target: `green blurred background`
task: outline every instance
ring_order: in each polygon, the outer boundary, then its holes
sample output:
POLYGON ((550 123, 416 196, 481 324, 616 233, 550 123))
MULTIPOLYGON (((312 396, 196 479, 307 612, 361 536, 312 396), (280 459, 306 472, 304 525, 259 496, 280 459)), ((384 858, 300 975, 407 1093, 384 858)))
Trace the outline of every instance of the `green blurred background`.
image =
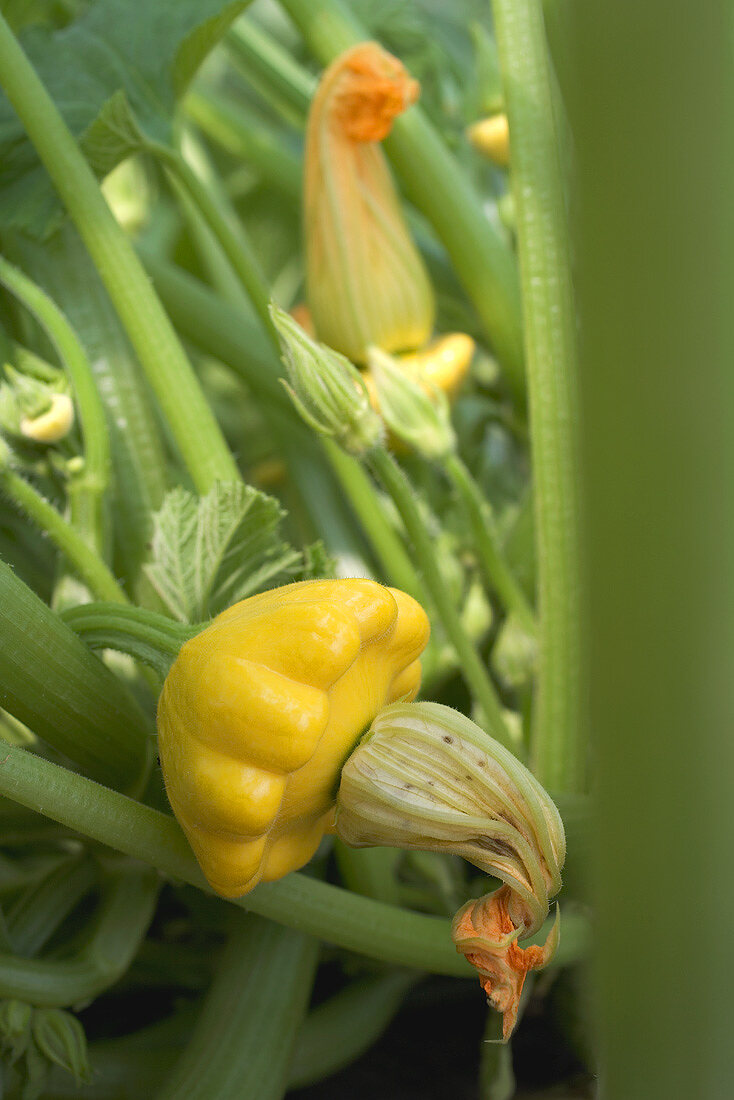
POLYGON ((570 202, 580 340, 586 607, 587 713, 594 745, 593 765, 599 808, 594 866, 603 1096, 611 1098, 722 1098, 734 1095, 734 1045, 732 1041, 734 788, 734 71, 731 3, 604 3, 576 0, 544 6, 557 67, 566 95, 575 145, 570 202))

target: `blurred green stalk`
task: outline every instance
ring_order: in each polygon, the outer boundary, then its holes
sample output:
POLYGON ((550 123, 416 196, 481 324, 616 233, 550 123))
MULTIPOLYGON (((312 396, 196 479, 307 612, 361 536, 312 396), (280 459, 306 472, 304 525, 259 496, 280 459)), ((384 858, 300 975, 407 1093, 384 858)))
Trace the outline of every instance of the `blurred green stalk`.
POLYGON ((580 675, 577 395, 575 322, 567 228, 550 67, 541 0, 491 0, 510 128, 512 193, 514 197, 523 304, 538 563, 539 655, 537 695, 534 705, 532 754, 533 769, 542 783, 554 790, 583 791, 586 774, 586 736, 579 717, 580 675))
POLYGON ((587 719, 595 744, 598 809, 594 862, 596 888, 598 1005, 601 1036, 601 1096, 606 1100, 723 1100, 733 1094, 734 1052, 730 1031, 734 947, 730 933, 734 917, 734 882, 730 872, 734 825, 734 675, 734 504, 734 202, 734 63, 731 4, 666 2, 604 4, 578 0, 563 12, 548 6, 577 154, 574 237, 580 328, 583 512, 587 583, 585 608, 587 719))
POLYGON ((233 914, 232 929, 190 1040, 163 1087, 156 1093, 158 1100, 278 1100, 286 1091, 293 1045, 309 1001, 318 955, 318 942, 252 914, 233 914))

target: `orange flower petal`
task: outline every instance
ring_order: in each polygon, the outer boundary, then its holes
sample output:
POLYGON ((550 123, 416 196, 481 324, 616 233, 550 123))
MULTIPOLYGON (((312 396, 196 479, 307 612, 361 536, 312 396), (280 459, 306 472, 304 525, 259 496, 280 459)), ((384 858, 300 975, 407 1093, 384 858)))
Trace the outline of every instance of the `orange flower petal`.
POLYGON ((555 951, 558 939, 557 922, 544 946, 532 945, 523 949, 516 941, 523 930, 523 924, 516 925, 510 913, 518 902, 509 886, 504 886, 496 891, 479 899, 468 902, 457 914, 453 922, 452 935, 457 948, 478 971, 481 985, 486 993, 490 1005, 503 1014, 503 1038, 507 1041, 515 1027, 521 995, 527 972, 546 966, 555 951))

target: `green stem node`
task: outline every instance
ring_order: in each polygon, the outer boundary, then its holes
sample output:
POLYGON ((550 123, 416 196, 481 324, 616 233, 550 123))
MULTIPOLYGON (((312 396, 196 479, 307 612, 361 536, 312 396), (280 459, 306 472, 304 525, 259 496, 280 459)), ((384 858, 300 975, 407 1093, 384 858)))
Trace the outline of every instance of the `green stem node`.
POLYGON ((81 637, 90 649, 110 648, 125 653, 155 669, 161 676, 165 676, 183 644, 206 626, 206 623, 191 625, 178 623, 163 615, 137 607, 122 607, 116 604, 97 603, 83 605, 64 611, 61 616, 64 622, 81 637))

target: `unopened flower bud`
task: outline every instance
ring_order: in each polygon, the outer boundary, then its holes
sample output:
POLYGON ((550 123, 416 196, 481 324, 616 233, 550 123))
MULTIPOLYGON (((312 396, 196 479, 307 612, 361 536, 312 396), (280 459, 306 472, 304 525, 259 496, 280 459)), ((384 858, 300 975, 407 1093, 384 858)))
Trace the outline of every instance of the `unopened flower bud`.
POLYGON ((324 73, 311 105, 307 128, 304 173, 304 221, 307 267, 307 298, 318 338, 360 365, 365 362, 368 345, 376 345, 387 351, 411 350, 424 345, 432 333, 435 309, 433 292, 424 264, 408 232, 397 195, 379 142, 389 134, 393 120, 417 99, 419 87, 398 60, 372 41, 353 47, 336 59, 324 73))
POLYGON ((49 408, 38 416, 25 416, 20 419, 20 433, 25 437, 39 443, 54 443, 64 438, 74 425, 74 406, 69 394, 59 393, 52 394, 49 408))
POLYGON ((391 432, 423 457, 430 460, 441 459, 456 449, 456 438, 451 422, 448 399, 440 389, 432 386, 430 392, 403 369, 399 360, 372 346, 368 351, 368 365, 371 377, 374 381, 380 413, 391 432))
POLYGON ((509 164, 510 156, 510 135, 507 114, 501 113, 481 120, 471 125, 466 132, 473 146, 500 167, 505 167, 509 164))
POLYGON ((511 613, 505 620, 498 633, 492 655, 493 665, 501 679, 510 687, 515 690, 527 688, 532 683, 537 661, 537 637, 529 632, 525 625, 521 622, 516 614, 511 613))
POLYGON ((424 702, 412 704, 399 703, 383 708, 343 768, 337 804, 337 832, 346 843, 356 847, 379 845, 442 851, 458 854, 511 887, 510 913, 515 926, 525 936, 538 930, 548 914, 548 899, 561 888, 561 870, 565 857, 565 836, 562 821, 554 803, 532 774, 507 750, 466 717, 441 704, 424 702))
POLYGON ((77 1084, 89 1081, 90 1077, 86 1037, 81 1023, 70 1013, 57 1008, 38 1007, 34 1011, 32 1029, 35 1042, 40 1052, 47 1058, 50 1063, 58 1065, 72 1074, 77 1084))
POLYGON ((373 409, 361 374, 344 356, 313 340, 288 313, 271 305, 271 316, 280 338, 284 362, 290 382, 289 393, 301 416, 315 431, 333 438, 346 450, 355 455, 365 454, 383 440, 384 431, 381 419, 373 409))

